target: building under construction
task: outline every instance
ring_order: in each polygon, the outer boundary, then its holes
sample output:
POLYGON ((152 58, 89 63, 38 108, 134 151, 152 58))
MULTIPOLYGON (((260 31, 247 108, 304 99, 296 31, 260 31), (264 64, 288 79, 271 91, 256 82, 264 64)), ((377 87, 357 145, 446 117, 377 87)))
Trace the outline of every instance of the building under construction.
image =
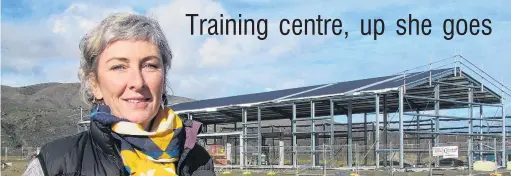
POLYGON ((448 146, 457 146, 459 155, 455 157, 457 164, 471 168, 474 161, 485 159, 484 156, 491 154, 500 166, 505 167, 507 162, 506 100, 509 100, 511 90, 460 55, 448 58, 391 75, 379 77, 250 94, 195 101, 170 105, 180 117, 197 120, 204 124, 202 137, 203 145, 222 148, 208 148, 213 156, 220 158, 215 166, 239 168, 322 168, 327 167, 331 168, 364 166, 377 168, 390 166, 402 168, 423 166, 432 163, 436 166, 441 166, 442 157, 431 157, 431 147, 448 146))

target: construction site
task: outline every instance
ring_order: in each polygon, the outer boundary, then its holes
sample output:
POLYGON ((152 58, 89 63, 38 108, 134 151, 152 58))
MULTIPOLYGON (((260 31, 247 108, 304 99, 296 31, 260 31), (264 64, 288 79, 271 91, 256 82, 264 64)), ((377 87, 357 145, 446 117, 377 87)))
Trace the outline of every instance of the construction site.
POLYGON ((491 162, 491 170, 504 169, 508 166, 509 154, 507 150, 510 146, 507 140, 506 119, 511 118, 506 111, 511 95, 511 90, 494 77, 500 76, 490 75, 461 55, 457 55, 386 76, 369 78, 250 94, 201 100, 169 105, 182 118, 192 119, 203 123, 199 143, 204 146, 215 160, 215 166, 220 170, 352 170, 373 170, 390 168, 398 170, 449 169, 477 170, 477 162, 491 162))

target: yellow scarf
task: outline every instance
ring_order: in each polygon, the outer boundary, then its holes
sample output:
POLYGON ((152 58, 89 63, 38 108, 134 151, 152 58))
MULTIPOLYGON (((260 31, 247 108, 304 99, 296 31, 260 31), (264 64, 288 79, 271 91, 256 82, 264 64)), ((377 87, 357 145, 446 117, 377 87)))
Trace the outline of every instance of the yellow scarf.
MULTIPOLYGON (((162 175, 177 176, 176 169, 177 162, 181 153, 180 150, 180 142, 185 142, 178 139, 178 135, 183 129, 183 123, 179 117, 169 108, 163 108, 154 119, 153 130, 149 132, 144 130, 142 126, 138 124, 119 119, 112 124, 113 135, 121 141, 121 155, 126 170, 132 175, 142 175, 146 176, 153 175, 162 175)), ((110 115, 108 118, 116 117, 110 115)))

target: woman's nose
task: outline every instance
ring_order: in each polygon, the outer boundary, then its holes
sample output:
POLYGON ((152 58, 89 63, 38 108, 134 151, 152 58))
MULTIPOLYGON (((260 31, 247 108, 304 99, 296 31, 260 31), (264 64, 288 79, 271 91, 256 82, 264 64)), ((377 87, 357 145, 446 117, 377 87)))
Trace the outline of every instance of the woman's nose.
POLYGON ((130 76, 128 79, 128 85, 131 90, 137 91, 143 89, 145 86, 145 81, 141 71, 142 70, 134 69, 130 75, 130 76))

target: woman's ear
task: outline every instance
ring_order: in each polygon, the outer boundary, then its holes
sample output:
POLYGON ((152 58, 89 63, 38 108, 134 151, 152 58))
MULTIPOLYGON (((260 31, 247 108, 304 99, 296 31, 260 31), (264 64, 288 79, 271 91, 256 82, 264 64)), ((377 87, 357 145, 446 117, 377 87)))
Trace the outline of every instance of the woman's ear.
POLYGON ((103 95, 99 86, 99 84, 97 80, 96 80, 94 75, 92 75, 89 80, 89 83, 92 90, 93 95, 95 98, 95 99, 99 100, 103 99, 103 95))

